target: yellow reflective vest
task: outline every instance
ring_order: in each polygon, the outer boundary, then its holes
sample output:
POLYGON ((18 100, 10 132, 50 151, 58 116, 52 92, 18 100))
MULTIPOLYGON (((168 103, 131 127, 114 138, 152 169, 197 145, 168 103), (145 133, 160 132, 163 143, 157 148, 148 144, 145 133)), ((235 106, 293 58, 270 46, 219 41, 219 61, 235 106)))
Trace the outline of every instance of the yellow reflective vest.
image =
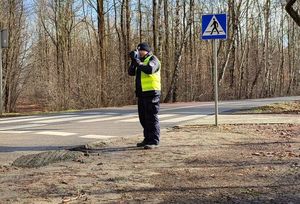
MULTIPOLYGON (((147 74, 142 71, 141 72, 141 80, 142 92, 150 91, 154 91, 155 90, 160 91, 161 89, 161 76, 160 72, 161 68, 161 64, 159 60, 159 68, 155 73, 151 74, 147 74)), ((154 55, 151 55, 147 57, 143 62, 144 65, 148 65, 150 60, 150 58, 154 55)))

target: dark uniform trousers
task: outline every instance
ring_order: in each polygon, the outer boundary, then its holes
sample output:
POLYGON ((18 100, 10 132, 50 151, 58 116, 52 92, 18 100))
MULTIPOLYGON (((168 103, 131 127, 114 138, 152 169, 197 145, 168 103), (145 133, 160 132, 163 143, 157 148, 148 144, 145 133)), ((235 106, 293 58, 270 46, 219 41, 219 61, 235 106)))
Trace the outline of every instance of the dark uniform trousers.
POLYGON ((143 132, 144 134, 144 142, 151 145, 157 145, 159 144, 160 134, 160 127, 159 122, 158 113, 160 106, 160 98, 159 96, 156 96, 152 97, 139 97, 138 100, 138 107, 139 119, 142 126, 144 130, 143 132))

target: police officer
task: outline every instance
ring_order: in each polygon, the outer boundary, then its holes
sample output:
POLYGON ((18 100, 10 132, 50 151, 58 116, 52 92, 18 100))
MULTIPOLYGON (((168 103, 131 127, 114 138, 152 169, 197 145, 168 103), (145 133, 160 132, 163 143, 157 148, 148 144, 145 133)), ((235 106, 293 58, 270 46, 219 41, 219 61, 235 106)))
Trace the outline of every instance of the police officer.
POLYGON ((130 66, 128 72, 130 76, 135 76, 136 80, 136 95, 138 99, 138 109, 139 119, 142 126, 143 127, 144 139, 143 141, 137 144, 137 147, 144 147, 144 149, 153 149, 159 146, 160 138, 160 127, 159 123, 158 114, 160 103, 161 88, 160 69, 161 69, 160 62, 157 57, 152 54, 151 48, 146 42, 140 43, 137 47, 137 51, 131 51, 129 55, 132 61, 130 66))

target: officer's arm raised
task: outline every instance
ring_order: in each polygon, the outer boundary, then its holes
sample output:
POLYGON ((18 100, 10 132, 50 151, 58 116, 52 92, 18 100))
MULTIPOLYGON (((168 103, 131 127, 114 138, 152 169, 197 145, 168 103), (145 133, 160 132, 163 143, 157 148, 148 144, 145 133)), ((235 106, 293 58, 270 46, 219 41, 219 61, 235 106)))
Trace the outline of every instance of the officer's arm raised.
POLYGON ((159 62, 157 58, 153 56, 152 56, 150 60, 149 61, 148 65, 139 64, 138 68, 146 74, 152 74, 156 72, 159 68, 160 64, 159 66, 159 62))

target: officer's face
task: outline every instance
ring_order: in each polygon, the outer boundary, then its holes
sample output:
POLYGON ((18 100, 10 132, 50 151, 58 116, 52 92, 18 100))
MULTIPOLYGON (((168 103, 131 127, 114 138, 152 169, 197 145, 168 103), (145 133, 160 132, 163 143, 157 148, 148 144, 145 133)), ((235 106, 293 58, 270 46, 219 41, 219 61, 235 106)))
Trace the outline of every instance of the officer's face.
POLYGON ((138 50, 140 58, 141 57, 142 58, 146 55, 147 55, 148 52, 144 50, 138 50))

